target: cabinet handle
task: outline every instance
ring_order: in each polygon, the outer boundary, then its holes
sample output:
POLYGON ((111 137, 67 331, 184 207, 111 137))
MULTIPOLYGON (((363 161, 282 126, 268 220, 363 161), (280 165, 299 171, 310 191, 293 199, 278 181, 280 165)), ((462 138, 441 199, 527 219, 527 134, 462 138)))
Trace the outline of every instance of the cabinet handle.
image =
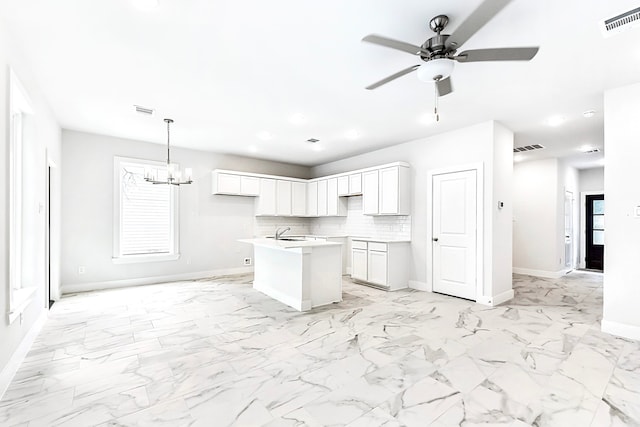
POLYGON ((431 239, 435 242, 439 241, 438 240, 437 236, 436 238, 431 239))

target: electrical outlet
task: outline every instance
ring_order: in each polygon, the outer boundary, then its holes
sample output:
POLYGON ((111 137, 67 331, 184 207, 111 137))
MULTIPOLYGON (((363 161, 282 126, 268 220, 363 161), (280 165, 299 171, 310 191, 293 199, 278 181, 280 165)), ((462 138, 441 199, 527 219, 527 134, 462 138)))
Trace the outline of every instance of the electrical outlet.
POLYGON ((84 266, 79 266, 78 269, 78 274, 80 274, 81 275, 86 273, 86 267, 84 266))
POLYGON ((245 266, 249 266, 252 265, 252 259, 250 258, 244 258, 244 264, 245 266))

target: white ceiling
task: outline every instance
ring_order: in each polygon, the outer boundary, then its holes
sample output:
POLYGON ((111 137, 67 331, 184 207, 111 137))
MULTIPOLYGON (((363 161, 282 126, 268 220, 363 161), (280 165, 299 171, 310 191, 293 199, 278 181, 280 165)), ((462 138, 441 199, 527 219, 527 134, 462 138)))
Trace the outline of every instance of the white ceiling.
POLYGON ((457 64, 452 76, 454 92, 440 99, 441 122, 427 126, 419 118, 433 110, 433 87, 410 74, 371 92, 363 87, 404 68, 419 63, 412 55, 361 42, 362 36, 375 33, 419 45, 431 35, 427 21, 436 14, 447 14, 451 21, 445 33, 453 31, 481 0, 436 1, 342 0, 161 0, 158 8, 147 12, 135 8, 130 0, 89 1, 83 0, 0 0, 0 12, 20 49, 31 63, 38 82, 63 128, 162 143, 167 143, 163 117, 173 117, 172 143, 179 146, 310 165, 318 164, 495 118, 516 133, 516 145, 539 143, 548 148, 526 155, 525 159, 571 156, 579 167, 591 166, 601 155, 578 155, 577 147, 587 144, 603 147, 603 91, 640 81, 640 27, 606 39, 597 26, 600 20, 639 6, 639 1, 565 0, 514 0, 464 45, 464 49, 517 46, 541 46, 538 55, 530 62, 457 64), (157 115, 150 118, 133 113, 133 104, 156 108, 157 115), (563 126, 552 128, 544 123, 548 117, 560 114, 568 119, 563 126), (306 116, 306 124, 291 124, 290 117, 297 113, 306 116), (255 135, 268 130, 274 138, 264 142, 255 135), (317 152, 305 140, 311 137, 320 139, 317 152), (596 109, 595 118, 584 119, 582 111, 596 109), (350 141, 345 134, 356 129, 361 137, 350 141))

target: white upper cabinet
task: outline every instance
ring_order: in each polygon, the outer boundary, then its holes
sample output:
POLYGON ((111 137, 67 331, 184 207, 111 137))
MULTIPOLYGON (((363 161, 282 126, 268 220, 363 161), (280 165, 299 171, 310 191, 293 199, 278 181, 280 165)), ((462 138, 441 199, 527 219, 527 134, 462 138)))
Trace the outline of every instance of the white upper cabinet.
POLYGON ((327 206, 328 197, 327 190, 327 180, 319 180, 318 183, 318 216, 327 216, 327 211, 328 213, 327 206))
POLYGON ((277 180, 276 183, 277 190, 276 191, 276 214, 279 216, 290 216, 292 212, 292 185, 291 181, 281 180, 277 180))
POLYGON ((212 172, 212 194, 236 195, 245 196, 259 196, 259 178, 253 176, 249 176, 218 170, 212 172))
POLYGON ((363 210, 363 214, 370 215, 377 215, 379 212, 378 199, 379 201, 379 187, 378 182, 379 178, 377 169, 372 171, 364 172, 362 176, 363 210))
POLYGON ((261 178, 260 181, 260 194, 257 200, 256 214, 263 216, 271 216, 276 215, 276 179, 261 178))
POLYGON ((363 215, 410 215, 410 171, 408 163, 397 162, 310 180, 214 169, 212 177, 212 194, 251 196, 258 196, 256 214, 263 216, 294 216, 298 217, 347 216, 347 196, 363 195, 363 215))
POLYGON ((310 182, 306 184, 307 190, 307 194, 306 203, 307 207, 306 212, 307 215, 313 217, 318 216, 318 182, 314 181, 315 182, 310 182))
POLYGON ((349 195, 358 195, 362 194, 362 173, 356 173, 348 176, 349 184, 348 183, 349 189, 349 195))
POLYGON ((292 182, 291 186, 292 190, 292 201, 291 214, 294 216, 306 216, 306 209, 307 205, 306 201, 307 197, 307 184, 304 182, 292 182))
POLYGON ((341 176, 337 178, 337 190, 338 196, 348 196, 350 195, 349 186, 349 176, 344 175, 346 176, 341 176))

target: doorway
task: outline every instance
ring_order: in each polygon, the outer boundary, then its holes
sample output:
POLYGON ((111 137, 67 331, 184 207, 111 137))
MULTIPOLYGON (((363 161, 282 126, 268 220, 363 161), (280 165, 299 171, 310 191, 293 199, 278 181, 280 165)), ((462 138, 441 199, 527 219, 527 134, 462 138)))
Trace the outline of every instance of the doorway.
POLYGON ((574 255, 573 218, 574 213, 573 206, 574 199, 573 196, 573 192, 569 191, 565 191, 564 215, 565 217, 565 253, 564 257, 565 263, 565 267, 568 272, 574 269, 574 255))
POLYGON ((585 196, 585 253, 585 268, 590 269, 604 271, 604 248, 605 224, 604 217, 605 213, 604 194, 595 194, 585 196))
POLYGON ((432 201, 431 220, 432 225, 431 236, 432 291, 475 301, 479 295, 478 290, 479 274, 478 222, 480 212, 478 200, 478 183, 482 176, 479 168, 432 174, 431 180, 432 201))

